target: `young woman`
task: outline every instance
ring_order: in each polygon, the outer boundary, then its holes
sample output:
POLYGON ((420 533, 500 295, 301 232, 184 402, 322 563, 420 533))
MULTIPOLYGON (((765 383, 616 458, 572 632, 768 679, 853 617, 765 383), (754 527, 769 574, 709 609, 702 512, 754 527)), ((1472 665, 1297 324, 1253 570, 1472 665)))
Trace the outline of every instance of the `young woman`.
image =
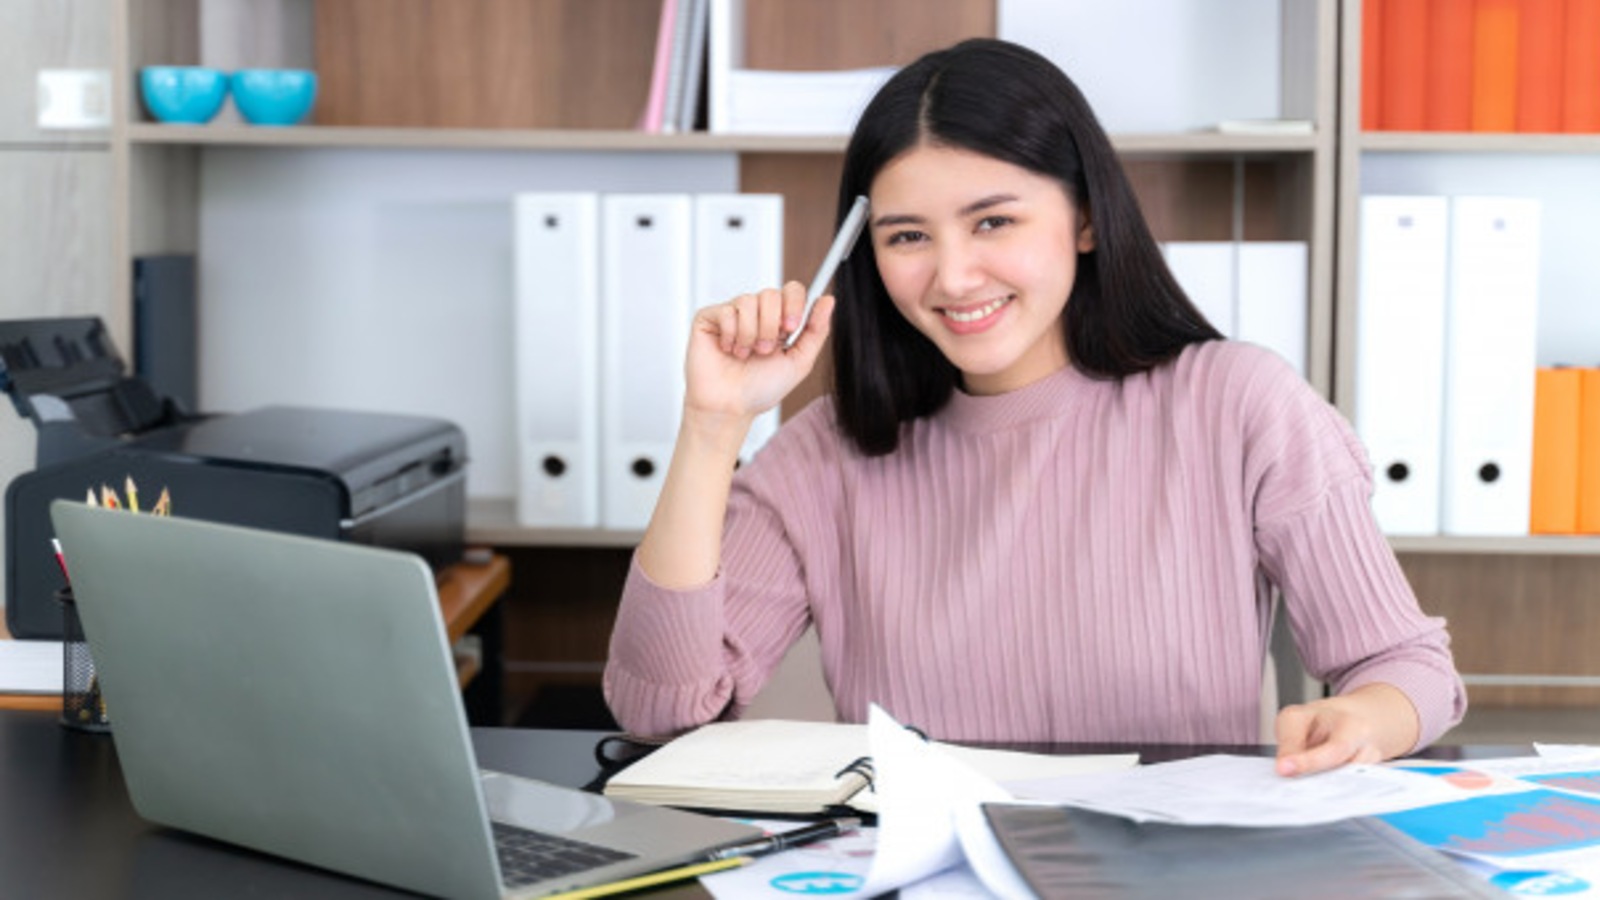
POLYGON ((1224 341, 1187 300, 1164 264, 1106 136, 1077 88, 1043 56, 998 40, 971 40, 926 56, 893 76, 864 112, 845 156, 839 215, 862 193, 870 198, 869 228, 838 274, 838 303, 824 296, 792 349, 783 349, 806 299, 795 282, 699 311, 693 326, 681 431, 655 515, 631 565, 604 683, 617 720, 633 733, 667 734, 740 713, 807 625, 816 625, 828 684, 842 719, 863 722, 870 702, 939 738, 960 740, 1254 743, 1273 586, 1279 588, 1309 672, 1332 683, 1336 696, 1284 709, 1277 718, 1280 772, 1299 774, 1400 755, 1434 739, 1461 717, 1466 703, 1441 620, 1425 618, 1370 512, 1370 464, 1347 423, 1281 360, 1261 348, 1224 341), (811 370, 831 331, 834 391, 793 417, 749 466, 735 474, 733 464, 751 418, 776 404, 811 370))

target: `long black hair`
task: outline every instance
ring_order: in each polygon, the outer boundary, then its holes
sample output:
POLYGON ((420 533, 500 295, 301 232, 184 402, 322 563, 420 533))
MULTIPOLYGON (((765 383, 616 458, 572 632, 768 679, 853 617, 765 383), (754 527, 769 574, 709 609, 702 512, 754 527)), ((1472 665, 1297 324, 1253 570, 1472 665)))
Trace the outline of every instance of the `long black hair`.
MULTIPOLYGON (((1223 337, 1189 301, 1166 266, 1108 138, 1082 94, 1058 67, 1032 50, 996 39, 971 39, 924 56, 892 76, 864 110, 845 153, 837 216, 840 222, 856 196, 868 194, 876 175, 897 156, 923 143, 970 150, 1058 180, 1091 224, 1095 238, 1094 250, 1079 255, 1076 279, 1061 319, 1070 363, 1091 377, 1116 378, 1148 370, 1176 356, 1188 344, 1223 337)), ((859 242, 839 272, 833 328, 834 394, 839 425, 866 456, 885 455, 897 448, 902 424, 941 409, 961 382, 961 372, 896 310, 879 275, 870 239, 859 242)))

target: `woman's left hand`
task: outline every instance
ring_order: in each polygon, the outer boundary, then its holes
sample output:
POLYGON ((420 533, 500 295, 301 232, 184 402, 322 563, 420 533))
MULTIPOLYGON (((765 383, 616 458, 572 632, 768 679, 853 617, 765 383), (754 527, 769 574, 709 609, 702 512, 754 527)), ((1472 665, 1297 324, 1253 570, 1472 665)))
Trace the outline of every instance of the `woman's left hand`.
POLYGON ((1401 755, 1411 750, 1417 739, 1420 726, 1416 711, 1404 693, 1389 684, 1371 683, 1344 695, 1286 707, 1278 713, 1275 730, 1278 744, 1277 773, 1286 776, 1309 775, 1353 763, 1373 763, 1401 755))

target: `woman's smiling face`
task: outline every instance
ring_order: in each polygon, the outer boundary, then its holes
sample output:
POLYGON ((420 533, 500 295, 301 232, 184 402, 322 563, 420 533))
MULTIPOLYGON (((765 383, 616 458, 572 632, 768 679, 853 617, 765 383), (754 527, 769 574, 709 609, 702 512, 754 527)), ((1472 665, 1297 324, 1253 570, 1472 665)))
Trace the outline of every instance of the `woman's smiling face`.
POLYGON ((972 394, 996 394, 1018 389, 1064 367, 1069 362, 1060 318, 1076 278, 1078 255, 1093 249, 1093 236, 1087 220, 1059 181, 979 153, 946 146, 920 144, 895 158, 879 172, 871 187, 871 233, 880 276, 897 309, 963 373, 965 389, 972 394))

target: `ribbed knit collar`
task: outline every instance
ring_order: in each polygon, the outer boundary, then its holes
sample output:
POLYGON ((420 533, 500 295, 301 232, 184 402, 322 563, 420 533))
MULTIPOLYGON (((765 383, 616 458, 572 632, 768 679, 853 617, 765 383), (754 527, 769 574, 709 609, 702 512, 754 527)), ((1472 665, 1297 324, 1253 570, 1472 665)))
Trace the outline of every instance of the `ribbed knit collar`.
POLYGON ((1098 383, 1069 364, 1060 370, 1019 389, 996 395, 971 395, 957 388, 950 401, 937 415, 954 428, 969 431, 986 431, 1015 426, 1060 415, 1084 391, 1098 383))

